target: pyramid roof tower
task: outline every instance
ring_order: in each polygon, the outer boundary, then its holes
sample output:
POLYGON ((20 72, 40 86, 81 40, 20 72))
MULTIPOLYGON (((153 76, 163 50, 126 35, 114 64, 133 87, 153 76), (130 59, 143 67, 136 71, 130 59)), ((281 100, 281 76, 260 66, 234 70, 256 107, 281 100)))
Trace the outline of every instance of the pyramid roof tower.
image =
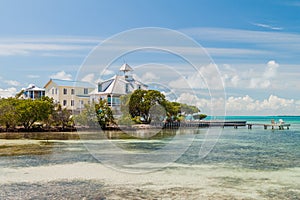
POLYGON ((127 63, 124 63, 120 68, 119 70, 124 72, 125 73, 130 71, 134 71, 133 70, 127 63))

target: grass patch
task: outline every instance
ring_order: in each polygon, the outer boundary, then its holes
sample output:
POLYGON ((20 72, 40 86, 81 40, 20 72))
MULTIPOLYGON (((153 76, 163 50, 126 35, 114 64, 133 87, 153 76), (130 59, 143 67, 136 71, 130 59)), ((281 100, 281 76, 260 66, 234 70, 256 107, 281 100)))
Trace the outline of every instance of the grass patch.
POLYGON ((42 142, 44 143, 36 144, 12 144, 0 145, 0 156, 11 156, 30 155, 41 155, 48 154, 52 153, 53 144, 52 143, 42 142))
POLYGON ((77 132, 12 132, 10 133, 0 133, 0 139, 23 139, 42 140, 76 140, 80 139, 80 138, 77 132))

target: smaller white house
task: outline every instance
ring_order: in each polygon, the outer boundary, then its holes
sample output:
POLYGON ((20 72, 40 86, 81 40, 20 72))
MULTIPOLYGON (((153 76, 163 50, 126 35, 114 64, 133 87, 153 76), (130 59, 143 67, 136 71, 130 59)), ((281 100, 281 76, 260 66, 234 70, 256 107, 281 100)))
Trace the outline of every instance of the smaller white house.
POLYGON ((106 99, 107 101, 109 106, 115 111, 120 111, 120 97, 127 94, 131 93, 136 90, 139 89, 147 90, 148 86, 134 79, 133 75, 130 73, 134 70, 127 64, 123 64, 120 68, 119 70, 124 74, 120 75, 116 75, 109 79, 98 83, 98 88, 96 89, 91 93, 90 92, 90 97, 92 102, 96 101, 96 102, 100 99, 106 99))
POLYGON ((24 88, 22 89, 23 93, 20 97, 20 98, 27 99, 33 99, 31 100, 39 99, 45 96, 45 90, 44 88, 40 88, 34 85, 35 84, 31 84, 26 88, 24 88))

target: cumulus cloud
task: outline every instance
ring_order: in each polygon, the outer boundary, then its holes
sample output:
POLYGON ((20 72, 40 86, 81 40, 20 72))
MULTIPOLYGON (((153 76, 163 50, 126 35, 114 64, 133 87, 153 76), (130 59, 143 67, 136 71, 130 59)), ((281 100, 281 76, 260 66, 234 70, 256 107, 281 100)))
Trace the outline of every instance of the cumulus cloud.
POLYGON ((94 84, 95 83, 94 79, 95 75, 92 73, 90 74, 88 74, 81 79, 81 81, 89 82, 90 83, 94 84))
POLYGON ((14 80, 5 80, 4 82, 10 86, 20 86, 20 83, 18 81, 14 80))
POLYGON ((272 87, 275 82, 276 78, 277 78, 279 65, 276 61, 272 60, 269 60, 265 66, 256 66, 257 68, 255 70, 251 68, 245 71, 241 70, 237 70, 234 68, 227 64, 222 65, 221 71, 222 77, 223 80, 226 87, 243 88, 259 89, 263 89, 272 87), (258 70, 262 67, 265 67, 263 71, 258 70))
POLYGON ((269 88, 271 85, 271 80, 277 76, 277 69, 279 66, 280 65, 273 60, 270 60, 267 64, 267 65, 263 74, 259 77, 254 77, 250 79, 249 88, 269 88))
POLYGON ((242 85, 240 85, 241 81, 241 77, 238 74, 236 70, 229 65, 228 64, 224 64, 224 71, 223 69, 221 73, 222 75, 222 79, 226 87, 237 87, 242 85))
POLYGON ((264 74, 262 75, 266 78, 270 78, 268 79, 275 77, 276 77, 277 73, 277 69, 279 66, 280 65, 273 60, 270 60, 267 64, 267 69, 266 67, 264 74))
POLYGON ((61 72, 57 72, 57 73, 50 76, 50 78, 55 79, 68 80, 72 80, 72 75, 70 74, 68 74, 64 71, 59 71, 61 72))
POLYGON ((5 89, 0 88, 0 97, 3 98, 11 97, 15 96, 15 95, 17 91, 17 89, 13 87, 5 89))
POLYGON ((198 89, 224 89, 223 80, 219 71, 216 65, 214 64, 209 64, 209 65, 201 67, 199 70, 187 76, 182 76, 178 79, 169 83, 169 86, 173 88, 178 88, 183 89, 187 88, 198 89))
POLYGON ((261 100, 255 100, 247 95, 243 97, 229 97, 227 100, 227 110, 230 112, 247 113, 248 111, 250 115, 251 113, 266 114, 297 114, 295 113, 297 110, 298 106, 295 100, 293 99, 289 99, 281 98, 275 95, 270 95, 269 98, 261 100))
POLYGON ((157 80, 161 79, 155 74, 151 72, 147 72, 141 77, 141 81, 142 80, 145 82, 152 82, 156 80, 157 80))
POLYGON ((193 105, 197 107, 203 112, 210 115, 210 114, 225 115, 225 102, 224 98, 215 98, 211 99, 199 98, 196 94, 188 93, 182 93, 177 99, 176 101, 181 103, 185 103, 191 105, 193 105))
POLYGON ((202 110, 203 112, 208 113, 213 109, 215 113, 224 114, 225 106, 226 104, 226 112, 230 115, 252 115, 259 114, 270 115, 277 114, 275 115, 286 114, 300 114, 296 112, 300 107, 300 100, 296 101, 293 99, 287 99, 279 97, 275 95, 270 95, 268 98, 260 100, 255 99, 247 95, 239 97, 234 97, 232 96, 227 98, 225 102, 223 98, 206 99, 200 98, 194 94, 186 93, 182 93, 177 99, 178 102, 191 104, 196 106, 202 110))

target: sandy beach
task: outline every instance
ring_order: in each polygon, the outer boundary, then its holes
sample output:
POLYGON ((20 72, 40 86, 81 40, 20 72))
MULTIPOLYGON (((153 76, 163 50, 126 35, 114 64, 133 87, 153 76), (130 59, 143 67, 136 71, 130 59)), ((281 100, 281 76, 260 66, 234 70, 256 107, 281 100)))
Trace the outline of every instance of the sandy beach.
POLYGON ((160 171, 144 174, 131 174, 117 171, 100 164, 75 163, 73 164, 57 165, 37 167, 30 167, 19 169, 11 169, 5 168, 0 169, 0 180, 1 188, 0 197, 8 199, 31 199, 35 197, 41 198, 78 199, 167 199, 181 199, 187 197, 191 199, 298 199, 300 196, 300 176, 300 168, 295 168, 272 172, 258 172, 255 170, 238 170, 227 168, 220 166, 208 166, 210 165, 198 166, 174 165, 160 171), (18 188, 18 191, 12 189, 13 187, 18 188))

